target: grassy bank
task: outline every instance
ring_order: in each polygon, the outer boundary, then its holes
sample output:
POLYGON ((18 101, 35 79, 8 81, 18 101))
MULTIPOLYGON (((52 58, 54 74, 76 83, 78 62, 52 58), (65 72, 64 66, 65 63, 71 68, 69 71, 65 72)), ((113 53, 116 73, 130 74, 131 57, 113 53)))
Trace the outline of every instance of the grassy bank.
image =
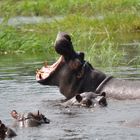
MULTIPOLYGON (((35 24, 18 26, 15 26, 17 27, 5 25, 8 23, 1 24, 0 27, 0 50, 1 52, 8 51, 20 51, 26 53, 30 51, 32 53, 41 52, 45 51, 45 49, 49 50, 53 43, 58 32, 59 31, 63 31, 67 32, 71 34, 73 38, 74 45, 78 47, 83 49, 86 46, 90 46, 95 43, 100 42, 100 43, 108 38, 109 38, 109 41, 116 41, 115 34, 119 34, 128 33, 138 32, 140 30, 136 30, 136 27, 138 27, 140 23, 138 21, 138 17, 133 16, 128 22, 128 17, 121 16, 119 15, 115 17, 109 16, 103 19, 98 19, 90 18, 82 16, 74 15, 68 15, 70 16, 66 16, 63 20, 57 20, 50 23, 39 24, 35 24)), ((115 42, 114 44, 112 47, 115 47, 115 42)))
POLYGON ((107 15, 110 13, 114 14, 117 13, 136 13, 138 14, 140 10, 140 1, 138 0, 114 0, 110 1, 106 0, 63 0, 51 0, 53 1, 47 0, 2 0, 0 2, 0 16, 17 16, 22 15, 27 16, 31 16, 36 15, 34 16, 43 15, 47 16, 46 15, 50 16, 59 15, 78 14, 86 15, 90 16, 97 15, 107 15))
POLYGON ((111 1, 103 0, 94 0, 96 1, 88 0, 71 0, 67 1, 58 0, 54 0, 50 2, 49 0, 28 0, 19 0, 21 1, 13 0, 0 0, 0 14, 6 19, 0 26, 0 54, 7 54, 11 53, 18 54, 38 54, 45 55, 49 54, 56 55, 54 51, 53 46, 55 39, 56 35, 59 31, 63 31, 68 32, 71 34, 74 46, 77 51, 84 51, 88 60, 93 62, 98 59, 98 63, 102 65, 114 65, 121 64, 123 59, 127 55, 120 46, 119 42, 116 38, 121 35, 126 34, 131 34, 135 32, 139 34, 140 28, 140 17, 138 13, 140 12, 140 4, 139 0, 115 0, 111 1), (44 17, 53 16, 57 16, 57 15, 65 17, 60 20, 54 20, 53 22, 34 24, 30 25, 12 26, 7 25, 8 19, 14 16, 46 16, 44 17))

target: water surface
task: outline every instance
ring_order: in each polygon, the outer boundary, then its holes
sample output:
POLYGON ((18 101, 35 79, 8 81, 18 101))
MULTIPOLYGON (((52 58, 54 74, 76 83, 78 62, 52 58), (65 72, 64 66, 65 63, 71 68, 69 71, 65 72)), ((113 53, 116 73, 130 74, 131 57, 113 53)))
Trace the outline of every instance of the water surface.
MULTIPOLYGON (((77 107, 65 108, 58 105, 61 99, 65 99, 60 93, 57 87, 43 86, 37 83, 35 79, 35 69, 42 67, 42 62, 46 59, 43 57, 23 57, 4 55, 6 56, 0 56, 0 118, 4 123, 10 127, 15 130, 18 135, 14 140, 74 140, 124 140, 124 139, 131 140, 138 140, 140 137, 140 126, 125 125, 125 122, 129 122, 137 120, 140 120, 140 100, 131 100, 121 101, 110 99, 108 101, 108 107, 102 108, 97 107, 95 108, 81 108, 77 107), (19 112, 24 113, 40 110, 42 112, 51 120, 51 124, 44 124, 39 127, 35 128, 24 128, 20 129, 17 127, 13 127, 13 120, 10 115, 10 111, 15 109, 19 112)), ((108 74, 112 73, 113 75, 127 79, 135 79, 140 80, 140 67, 126 66, 125 65, 112 68, 100 68, 108 74)), ((49 63, 52 63, 53 59, 49 59, 49 63)))

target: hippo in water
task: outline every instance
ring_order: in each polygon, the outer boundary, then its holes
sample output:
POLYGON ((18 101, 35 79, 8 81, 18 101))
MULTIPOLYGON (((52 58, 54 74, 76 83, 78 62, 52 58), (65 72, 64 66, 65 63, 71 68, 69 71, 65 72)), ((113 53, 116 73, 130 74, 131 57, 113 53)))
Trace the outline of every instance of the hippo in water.
POLYGON ((104 107, 107 106, 107 102, 105 97, 106 93, 97 94, 93 92, 83 92, 85 93, 78 94, 74 96, 74 97, 67 101, 61 104, 62 105, 65 107, 68 107, 73 105, 87 107, 95 107, 97 105, 104 107))
POLYGON ((11 138, 17 136, 17 134, 10 128, 6 126, 5 127, 5 123, 4 125, 0 119, 0 140, 4 140, 6 138, 11 138))
POLYGON ((38 111, 37 113, 32 113, 30 112, 25 115, 26 114, 21 114, 17 113, 17 111, 16 110, 12 110, 11 112, 11 116, 16 120, 16 124, 17 124, 21 127, 33 127, 38 126, 44 123, 50 123, 50 120, 48 119, 42 114, 38 111))
POLYGON ((36 74, 36 78, 37 82, 43 85, 59 86, 60 92, 67 98, 65 99, 70 99, 76 95, 78 93, 80 94, 84 92, 94 92, 97 94, 104 92, 106 93, 106 97, 109 97, 122 100, 127 99, 140 99, 140 81, 135 81, 120 79, 115 78, 111 76, 107 76, 106 74, 95 68, 91 66, 91 64, 84 59, 84 53, 82 52, 79 53, 74 50, 70 35, 69 36, 67 33, 61 32, 57 34, 56 40, 54 46, 56 52, 61 55, 57 62, 56 62, 52 65, 48 65, 44 66, 39 70, 37 70, 36 74))

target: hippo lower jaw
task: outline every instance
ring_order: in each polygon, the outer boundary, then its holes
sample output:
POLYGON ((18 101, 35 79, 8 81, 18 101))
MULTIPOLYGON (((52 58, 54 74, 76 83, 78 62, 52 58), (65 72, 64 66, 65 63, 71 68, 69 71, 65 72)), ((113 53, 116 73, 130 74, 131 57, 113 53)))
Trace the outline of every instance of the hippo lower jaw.
POLYGON ((41 83, 42 85, 43 83, 43 81, 47 80, 57 69, 58 68, 64 63, 64 59, 62 55, 54 64, 50 65, 46 65, 41 68, 41 69, 36 71, 36 78, 37 82, 41 83))

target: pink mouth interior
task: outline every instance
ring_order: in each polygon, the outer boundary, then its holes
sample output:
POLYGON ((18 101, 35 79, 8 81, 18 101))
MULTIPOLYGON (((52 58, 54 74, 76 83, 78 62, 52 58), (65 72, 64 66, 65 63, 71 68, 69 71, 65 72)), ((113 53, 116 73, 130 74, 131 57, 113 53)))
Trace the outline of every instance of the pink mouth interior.
POLYGON ((37 81, 48 78, 58 67, 59 65, 60 67, 60 63, 61 65, 64 61, 63 57, 61 56, 54 64, 50 65, 46 65, 41 68, 41 69, 36 71, 36 80, 39 80, 37 81))

